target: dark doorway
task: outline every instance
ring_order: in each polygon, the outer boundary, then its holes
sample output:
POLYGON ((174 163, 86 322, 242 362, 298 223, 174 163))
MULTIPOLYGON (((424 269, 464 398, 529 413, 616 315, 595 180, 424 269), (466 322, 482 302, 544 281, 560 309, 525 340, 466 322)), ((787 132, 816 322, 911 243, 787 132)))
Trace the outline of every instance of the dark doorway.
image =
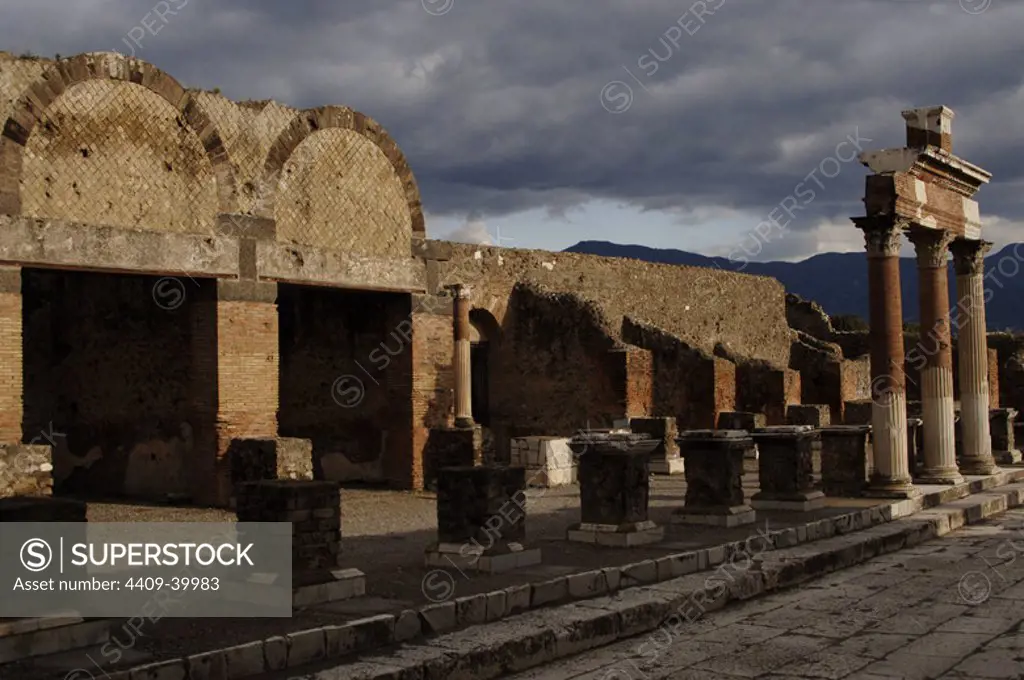
POLYGON ((490 426, 489 391, 489 342, 484 341, 471 343, 471 406, 473 419, 475 423, 485 426, 490 426))

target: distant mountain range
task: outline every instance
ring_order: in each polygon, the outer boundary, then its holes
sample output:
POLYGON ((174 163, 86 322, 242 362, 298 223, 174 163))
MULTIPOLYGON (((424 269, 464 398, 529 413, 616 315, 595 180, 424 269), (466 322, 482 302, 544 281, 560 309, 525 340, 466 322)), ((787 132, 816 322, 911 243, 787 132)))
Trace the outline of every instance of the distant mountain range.
MULTIPOLYGON (((780 281, 788 292, 818 303, 832 316, 851 314, 868 320, 867 269, 865 253, 823 253, 800 262, 735 262, 719 257, 709 257, 680 250, 651 248, 637 245, 622 245, 601 241, 583 241, 565 250, 569 252, 635 259, 655 263, 709 267, 773 277, 780 281)), ((997 271, 985 280, 985 287, 993 292, 986 308, 989 331, 1024 330, 1024 244, 1012 244, 986 257, 986 272, 997 271)), ((915 258, 901 258, 901 277, 904 319, 908 322, 918 322, 918 283, 915 258)), ((955 274, 950 263, 950 301, 955 306, 955 274)))

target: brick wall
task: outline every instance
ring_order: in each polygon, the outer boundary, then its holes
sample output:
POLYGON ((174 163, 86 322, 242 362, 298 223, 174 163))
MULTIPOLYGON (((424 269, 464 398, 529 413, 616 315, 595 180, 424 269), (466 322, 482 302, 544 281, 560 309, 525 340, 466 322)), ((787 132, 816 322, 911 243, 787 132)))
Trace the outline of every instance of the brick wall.
POLYGON ((336 481, 384 481, 398 472, 384 470, 395 458, 408 460, 411 441, 408 431, 412 408, 411 399, 412 326, 408 295, 352 291, 281 285, 279 303, 281 318, 281 398, 280 429, 282 436, 308 438, 313 442, 318 477, 336 481), (354 390, 340 395, 336 390, 354 390))
POLYGON ((709 355, 658 328, 628 322, 624 324, 623 335, 627 341, 649 351, 652 358, 652 391, 650 416, 676 417, 679 429, 712 428, 719 412, 734 410, 736 394, 736 366, 730 360, 709 355))
POLYGON ((0 267, 0 443, 16 443, 22 441, 23 399, 22 318, 21 270, 17 267, 0 267))
MULTIPOLYGON (((30 270, 24 272, 25 441, 50 437, 54 445, 55 489, 102 495, 158 496, 186 491, 187 483, 181 463, 194 443, 189 401, 191 331, 186 310, 188 302, 175 309, 162 309, 154 300, 155 277, 30 270)), ((188 294, 199 289, 185 279, 188 294)))
POLYGON ((662 329, 710 355, 721 344, 729 353, 743 359, 762 359, 781 368, 788 365, 791 333, 786 321, 785 291, 777 280, 705 268, 653 264, 630 259, 453 244, 444 244, 451 249, 449 258, 434 265, 435 281, 462 282, 474 286, 474 304, 492 309, 501 324, 501 307, 517 283, 532 283, 553 292, 570 291, 599 310, 607 335, 620 340, 624 318, 662 329))
POLYGON ((654 406, 654 374, 653 357, 650 351, 637 348, 627 348, 623 353, 625 357, 626 378, 625 383, 625 404, 624 413, 626 417, 643 417, 652 415, 654 406))
POLYGON ((276 438, 278 431, 277 416, 279 392, 278 313, 276 304, 277 286, 272 283, 249 281, 218 280, 201 282, 201 289, 195 300, 186 305, 188 325, 191 329, 192 368, 189 381, 190 415, 195 433, 195 443, 186 453, 186 468, 189 473, 189 491, 194 500, 204 504, 227 505, 231 494, 229 449, 234 438, 276 438))

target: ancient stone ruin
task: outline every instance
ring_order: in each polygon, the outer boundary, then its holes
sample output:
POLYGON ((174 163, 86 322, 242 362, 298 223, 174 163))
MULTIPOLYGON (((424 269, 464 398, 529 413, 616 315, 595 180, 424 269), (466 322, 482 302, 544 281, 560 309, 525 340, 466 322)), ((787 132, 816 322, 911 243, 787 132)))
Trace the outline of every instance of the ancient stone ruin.
POLYGON ((571 437, 576 431, 633 419, 645 433, 666 429, 655 472, 682 473, 674 432, 718 427, 721 414, 752 413, 769 426, 800 424, 815 410, 814 425, 871 423, 876 492, 909 492, 906 383, 918 381, 923 421, 923 481, 948 482, 993 470, 988 408, 1024 406, 1024 350, 1018 339, 985 337, 980 211, 972 196, 990 175, 951 154, 950 111, 943 107, 906 112, 908 148, 867 153, 867 216, 854 220, 867 239, 872 305, 871 334, 836 331, 816 305, 791 297, 772 279, 720 271, 578 255, 459 244, 429 239, 415 179, 397 144, 372 118, 338 105, 299 111, 273 102, 233 102, 216 93, 190 90, 150 64, 107 52, 56 60, 0 57, 3 133, 0 139, 0 298, 2 493, 48 490, 47 472, 57 493, 163 499, 227 506, 240 475, 249 480, 257 467, 276 475, 273 452, 312 450, 311 468, 297 477, 384 483, 402 489, 423 488, 442 466, 511 461, 514 441, 524 437, 571 437), (927 337, 907 353, 901 324, 896 255, 904 232, 917 247, 922 287, 921 310, 927 337), (956 263, 959 317, 958 352, 953 356, 944 262, 951 249, 956 263), (954 402, 959 403, 964 455, 958 468, 954 451, 954 402), (252 451, 269 451, 257 466, 252 451))

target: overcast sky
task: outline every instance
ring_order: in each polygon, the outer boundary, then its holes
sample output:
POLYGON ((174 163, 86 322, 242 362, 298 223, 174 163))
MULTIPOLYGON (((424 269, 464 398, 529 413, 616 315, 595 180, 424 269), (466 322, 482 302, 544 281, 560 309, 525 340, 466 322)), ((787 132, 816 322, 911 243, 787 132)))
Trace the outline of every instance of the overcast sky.
POLYGON ((727 255, 780 205, 799 205, 783 231, 773 232, 750 259, 801 259, 819 252, 860 250, 863 240, 848 218, 863 213, 864 167, 852 158, 858 145, 866 150, 904 145, 903 108, 941 104, 954 108, 954 152, 995 175, 978 196, 989 239, 999 246, 1024 239, 1024 3, 1019 0, 411 0, 3 0, 0 49, 48 56, 100 50, 136 53, 192 87, 215 88, 235 99, 271 98, 297 107, 344 104, 379 120, 403 148, 421 187, 430 237, 481 240, 509 247, 561 249, 586 238, 727 255))

